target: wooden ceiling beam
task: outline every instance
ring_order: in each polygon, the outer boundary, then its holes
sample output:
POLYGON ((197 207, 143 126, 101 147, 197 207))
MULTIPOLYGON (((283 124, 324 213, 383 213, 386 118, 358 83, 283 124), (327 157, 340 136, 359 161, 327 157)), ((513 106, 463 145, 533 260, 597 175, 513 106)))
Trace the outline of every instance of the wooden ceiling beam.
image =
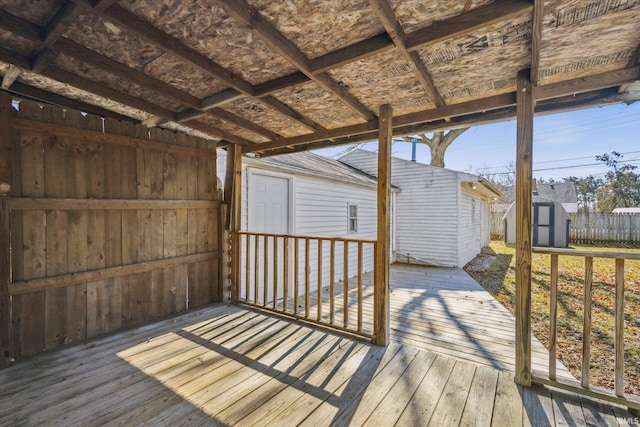
POLYGON ((239 22, 252 30, 254 34, 261 38, 273 51, 278 53, 286 59, 308 77, 313 80, 324 89, 335 96, 348 106, 368 120, 376 119, 376 115, 359 101, 356 97, 342 87, 326 73, 313 74, 312 62, 290 41, 281 33, 261 16, 255 8, 240 0, 215 0, 226 12, 239 22))
POLYGON ((7 90, 5 89, 9 89, 19 76, 21 72, 20 68, 12 64, 9 67, 9 68, 2 78, 1 88, 7 90))
POLYGON ((542 43, 542 32, 544 12, 544 0, 534 0, 533 12, 532 29, 531 56, 531 75, 530 73, 531 83, 537 86, 539 82, 540 63, 540 59, 542 43))
POLYGON ((456 38, 509 19, 520 16, 531 11, 533 5, 530 0, 498 0, 490 4, 476 8, 446 20, 435 23, 429 26, 406 35, 406 46, 409 51, 413 51, 450 39, 456 38))
POLYGON ((94 114, 100 116, 138 123, 139 121, 103 108, 40 89, 21 83, 15 82, 7 92, 45 103, 73 109, 87 113, 94 114))
MULTIPOLYGON (((454 122, 454 118, 479 114, 483 115, 488 112, 513 107, 516 103, 516 96, 514 92, 484 98, 394 117, 394 128, 402 129, 410 127, 423 128, 434 122, 443 121, 449 117, 454 122)), ((594 76, 584 77, 534 88, 534 99, 541 105, 548 105, 550 100, 573 96, 577 94, 601 90, 640 80, 640 65, 629 69, 603 73, 594 76)), ((336 141, 342 138, 353 138, 358 135, 363 135, 374 131, 377 127, 377 122, 371 122, 348 126, 311 134, 282 139, 281 141, 258 144, 250 144, 245 147, 245 152, 260 152, 305 145, 310 146, 325 140, 331 139, 336 141)), ((442 124, 446 130, 449 123, 442 124)))
MULTIPOLYGON (((395 127, 393 132, 394 136, 402 136, 448 130, 464 127, 502 122, 514 119, 516 114, 515 105, 491 111, 475 113, 468 115, 452 118, 450 122, 443 120, 438 120, 431 123, 395 127)), ((577 108, 589 108, 616 103, 628 102, 624 94, 619 94, 615 88, 600 90, 538 102, 535 108, 535 115, 555 114, 566 111, 573 111, 577 108)), ((328 140, 322 140, 317 142, 283 147, 275 149, 255 152, 262 157, 266 157, 314 149, 325 148, 376 140, 378 135, 377 130, 328 140)))
POLYGON ((368 0, 389 35, 393 41, 397 49, 402 56, 412 67, 415 75, 436 107, 444 107, 445 103, 434 83, 432 77, 417 52, 409 52, 406 48, 406 35, 393 10, 387 0, 368 0))
POLYGON ((392 50, 394 46, 393 41, 386 32, 337 50, 311 60, 311 71, 314 73, 322 73, 346 64, 350 63, 392 50))
POLYGON ((42 42, 44 47, 34 60, 32 67, 32 71, 39 73, 47 67, 54 58, 54 53, 50 48, 62 35, 64 32, 81 13, 82 9, 76 5, 73 1, 68 1, 58 12, 49 23, 44 30, 45 34, 44 38, 42 42))
POLYGON ((311 129, 317 131, 324 131, 325 128, 311 119, 293 109, 284 103, 275 98, 276 97, 268 96, 261 99, 263 103, 267 104, 268 106, 282 114, 293 119, 311 129))
MULTIPOLYGON (((178 122, 177 115, 173 112, 128 94, 120 92, 106 86, 54 67, 47 67, 41 75, 96 95, 107 98, 124 105, 144 111, 152 115, 149 119, 157 126, 171 121, 178 122)), ((249 141, 227 132, 216 130, 211 126, 194 121, 185 124, 185 126, 207 134, 215 138, 224 139, 233 143, 248 144, 249 141)), ((68 99, 64 102, 64 106, 77 109, 82 106, 82 111, 88 111, 88 104, 84 103, 79 104, 68 98, 61 97, 48 100, 43 97, 41 89, 32 88, 24 84, 22 90, 25 96, 29 96, 43 101, 62 105, 61 99, 68 99)), ((0 47, 0 60, 9 63, 28 69, 29 62, 28 58, 0 47)), ((104 115, 105 109, 97 110, 101 107, 91 107, 96 114, 104 115)), ((125 116, 114 113, 113 117, 120 119, 125 116)), ((135 119, 126 118, 131 121, 135 119)))
POLYGON ((537 87, 534 88, 534 99, 538 102, 544 100, 579 94, 585 92, 591 92, 597 90, 609 88, 631 83, 640 80, 640 65, 635 67, 588 76, 578 78, 537 87))
POLYGON ((282 136, 250 121, 229 112, 221 108, 213 108, 215 109, 208 110, 207 113, 233 124, 239 126, 257 134, 264 136, 274 141, 282 139, 282 136))
POLYGON ((200 108, 200 99, 189 94, 163 81, 159 80, 110 58, 87 48, 67 38, 61 38, 53 48, 60 53, 67 55, 98 69, 126 80, 131 81, 141 86, 173 99, 192 108, 200 108))

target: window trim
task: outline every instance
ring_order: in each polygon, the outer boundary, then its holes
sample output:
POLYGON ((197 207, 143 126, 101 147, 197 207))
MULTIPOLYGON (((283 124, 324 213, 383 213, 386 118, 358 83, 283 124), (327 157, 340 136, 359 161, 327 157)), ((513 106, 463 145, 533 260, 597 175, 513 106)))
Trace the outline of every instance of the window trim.
POLYGON ((358 213, 358 205, 354 203, 347 203, 347 230, 348 234, 353 234, 358 233, 358 221, 359 218, 358 213), (352 216, 352 207, 355 208, 355 216, 352 216), (355 226, 356 227, 352 228, 352 221, 355 221, 355 226))

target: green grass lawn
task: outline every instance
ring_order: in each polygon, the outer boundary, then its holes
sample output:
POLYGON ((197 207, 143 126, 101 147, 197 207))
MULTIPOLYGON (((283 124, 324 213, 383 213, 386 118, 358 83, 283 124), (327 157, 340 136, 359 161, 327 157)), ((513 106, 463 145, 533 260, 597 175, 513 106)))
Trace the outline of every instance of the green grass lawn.
MULTIPOLYGON (((614 316, 615 278, 614 259, 594 259, 590 375, 592 384, 613 389, 614 373, 614 316)), ((584 281, 584 257, 559 256, 558 297, 558 356, 575 377, 580 379, 581 366, 584 281)), ((640 261, 626 260, 625 268, 625 391, 640 396, 640 261)), ((495 241, 479 256, 494 256, 495 260, 483 272, 465 268, 467 272, 501 303, 513 313, 515 296, 515 248, 495 241)), ((532 265, 532 332, 548 349, 549 337, 549 303, 550 255, 533 254, 532 265)), ((628 249, 586 247, 571 246, 576 249, 614 251, 639 251, 628 249)))

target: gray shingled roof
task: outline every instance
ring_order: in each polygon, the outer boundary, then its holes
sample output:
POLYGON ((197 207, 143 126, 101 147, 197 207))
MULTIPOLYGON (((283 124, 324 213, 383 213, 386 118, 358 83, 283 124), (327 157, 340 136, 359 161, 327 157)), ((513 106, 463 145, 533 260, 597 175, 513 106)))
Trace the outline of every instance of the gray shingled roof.
MULTIPOLYGON (((577 194, 574 182, 561 182, 563 183, 544 184, 536 183, 537 191, 537 196, 552 201, 563 203, 578 203, 577 194)), ((509 204, 515 200, 515 186, 509 186, 503 192, 503 196, 498 203, 505 204, 509 204)))
POLYGON ((289 172, 294 172, 338 181, 375 187, 377 183, 376 179, 362 171, 333 159, 329 158, 310 152, 295 153, 259 159, 254 160, 256 163, 266 167, 272 168, 289 172))

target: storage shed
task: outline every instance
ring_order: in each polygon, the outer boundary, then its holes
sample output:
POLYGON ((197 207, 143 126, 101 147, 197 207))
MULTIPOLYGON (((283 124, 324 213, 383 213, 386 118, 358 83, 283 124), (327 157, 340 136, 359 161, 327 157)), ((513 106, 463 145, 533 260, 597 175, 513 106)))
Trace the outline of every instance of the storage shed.
MULTIPOLYGON (((427 165, 393 157, 391 169, 391 182, 400 190, 396 197, 396 246, 394 250, 395 259, 401 262, 450 267, 461 267, 473 259, 489 242, 490 220, 489 201, 500 195, 492 186, 476 175, 427 165)), ((342 157, 340 161, 372 175, 377 173, 377 154, 364 150, 355 150, 342 157)))
MULTIPOLYGON (((532 209, 532 242, 533 246, 550 247, 568 247, 570 239, 569 229, 570 221, 569 216, 562 203, 550 200, 537 196, 533 196, 532 209)), ((516 238, 516 207, 514 202, 508 209, 503 218, 505 230, 505 243, 510 244, 515 244, 516 238)))

